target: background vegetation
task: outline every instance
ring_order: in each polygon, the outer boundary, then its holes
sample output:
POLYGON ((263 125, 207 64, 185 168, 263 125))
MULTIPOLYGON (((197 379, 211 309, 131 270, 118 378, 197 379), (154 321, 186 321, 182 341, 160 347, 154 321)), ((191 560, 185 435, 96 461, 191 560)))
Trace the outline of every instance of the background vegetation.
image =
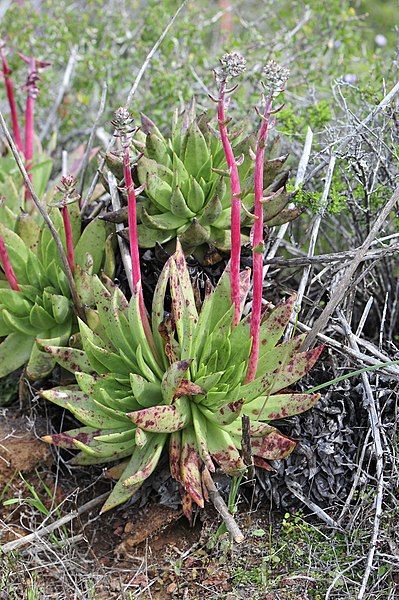
MULTIPOLYGON (((203 527, 167 529, 164 546, 136 545, 128 559, 110 540, 125 541, 140 525, 127 510, 107 520, 83 519, 76 531, 65 527, 41 545, 1 558, 0 594, 10 598, 94 598, 162 598, 166 588, 170 597, 242 598, 277 599, 354 599, 359 592, 374 524, 376 486, 375 463, 362 380, 360 376, 327 389, 317 410, 294 421, 291 431, 305 441, 301 449, 272 478, 266 476, 252 504, 244 496, 242 523, 250 532, 245 550, 231 552, 227 539, 211 544, 215 518, 206 517, 203 527), (296 478, 309 498, 340 523, 338 530, 330 527, 310 504, 302 504, 285 483, 296 478), (90 546, 98 548, 101 560, 93 556, 90 546), (267 507, 252 515, 251 510, 257 505, 267 507), (353 489, 351 508, 344 503, 353 489)), ((370 114, 398 80, 397 1, 343 0, 320 1, 258 0, 231 1, 233 33, 222 32, 220 4, 214 0, 189 0, 146 70, 130 107, 136 118, 143 111, 168 133, 175 108, 181 109, 194 96, 202 109, 213 107, 208 95, 214 88, 212 71, 224 50, 238 50, 246 56, 249 67, 230 108, 235 120, 243 118, 248 129, 254 121, 261 67, 271 56, 291 69, 291 76, 277 128, 292 168, 291 189, 309 126, 314 133, 309 171, 325 163, 333 149, 338 159, 314 254, 329 257, 312 263, 311 281, 306 288, 300 321, 310 326, 327 302, 341 273, 367 235, 378 212, 397 186, 399 137, 396 100, 361 129, 358 124, 370 114)), ((0 3, 2 38, 6 40, 20 109, 24 110, 26 69, 17 51, 53 62, 42 74, 37 109, 37 131, 54 162, 53 177, 60 172, 62 150, 70 151, 86 143, 98 113, 102 91, 107 84, 106 105, 95 130, 95 145, 104 148, 111 132, 110 121, 113 111, 124 102, 146 56, 181 3, 175 0, 96 0, 78 1, 32 0, 0 3), (76 50, 77 58, 65 93, 58 97, 69 61, 76 50)), ((396 243, 399 219, 393 213, 374 246, 375 252, 362 267, 341 308, 359 337, 362 355, 377 361, 399 357, 398 263, 396 243)), ((1 494, 5 542, 11 525, 18 521, 22 534, 32 532, 46 519, 58 519, 68 509, 92 497, 92 471, 79 479, 58 453, 53 468, 48 455, 23 478, 16 469, 1 494)), ((369 375, 373 392, 378 400, 384 443, 385 479, 384 512, 379 533, 377 553, 365 598, 391 600, 398 593, 399 563, 395 534, 399 480, 397 433, 397 380, 384 375, 369 375)), ((300 189, 297 199, 310 209, 291 227, 265 280, 265 293, 271 301, 297 288, 305 266, 291 261, 306 258, 314 217, 320 211, 326 165, 300 189)), ((43 408, 38 398, 18 400, 18 382, 7 380, 2 385, 0 405, 12 404, 0 414, 9 419, 23 405, 24 427, 33 439, 42 432, 43 417, 51 416, 57 423, 64 418, 43 408)), ((338 313, 323 333, 336 342, 309 386, 361 367, 346 352, 349 344, 338 313)), ((157 498, 170 498, 162 474, 145 492, 143 503, 156 490, 157 498)), ((98 469, 97 495, 106 486, 98 469)), ((5 95, 1 93, 0 106, 7 115, 5 95)), ((85 192, 92 179, 86 176, 85 192)))

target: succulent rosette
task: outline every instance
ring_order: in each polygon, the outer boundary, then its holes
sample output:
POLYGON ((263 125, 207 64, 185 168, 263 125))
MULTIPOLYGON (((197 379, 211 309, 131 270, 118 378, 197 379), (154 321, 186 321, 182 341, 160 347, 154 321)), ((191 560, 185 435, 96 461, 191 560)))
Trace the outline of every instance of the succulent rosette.
MULTIPOLYGON (((317 402, 319 395, 292 391, 292 387, 316 362, 322 348, 301 352, 302 335, 281 343, 282 335, 289 320, 295 297, 291 298, 264 314, 260 334, 261 348, 256 376, 251 382, 245 383, 251 343, 248 317, 244 317, 234 327, 229 274, 226 270, 215 289, 206 294, 200 311, 198 310, 183 253, 178 242, 176 251, 165 264, 154 295, 152 310, 152 333, 149 340, 141 323, 138 290, 128 302, 120 290, 105 279, 94 278, 97 316, 96 326, 92 328, 80 321, 81 348, 46 345, 45 350, 65 368, 74 373, 78 384, 42 391, 44 398, 69 410, 84 426, 62 433, 46 436, 45 440, 61 447, 81 451, 71 460, 75 464, 105 464, 119 461, 108 473, 118 480, 102 511, 107 510, 128 500, 155 469, 164 449, 169 453, 171 475, 181 484, 184 514, 190 515, 193 502, 202 508, 206 495, 202 480, 203 470, 213 473, 218 465, 224 473, 234 476, 244 472, 246 468, 241 454, 242 414, 250 419, 250 439, 255 465, 268 469, 270 460, 282 460, 294 450, 295 442, 278 431, 272 422, 305 411, 317 402), (167 302, 166 290, 170 290, 171 306, 167 302)), ((241 312, 249 289, 249 270, 241 273, 241 312)))
MULTIPOLYGON (((208 112, 196 117, 191 109, 180 119, 175 120, 170 138, 166 138, 149 118, 143 116, 141 129, 135 135, 133 143, 140 154, 134 173, 143 191, 138 207, 139 225, 139 245, 144 248, 154 247, 156 243, 166 243, 178 237, 186 255, 194 252, 202 247, 211 246, 221 251, 229 251, 231 247, 231 193, 229 173, 220 137, 212 127, 208 112)), ((280 155, 280 140, 276 137, 268 150, 264 171, 264 221, 267 226, 279 225, 297 217, 301 211, 297 208, 287 207, 293 197, 284 188, 289 174, 286 165, 287 155, 280 155)), ((233 143, 233 151, 238 163, 239 176, 242 182, 241 241, 247 244, 254 219, 253 213, 254 205, 253 180, 255 137, 251 135, 245 137, 236 132, 233 143)), ((107 165, 121 178, 121 159, 116 155, 108 154, 107 165)), ((127 220, 126 208, 118 214, 105 215, 105 219, 127 220)))
MULTIPOLYGON (((27 375, 33 379, 39 379, 49 374, 56 362, 49 354, 42 351, 36 340, 54 345, 68 343, 70 335, 77 331, 77 322, 74 312, 68 281, 63 270, 54 240, 45 224, 39 225, 34 216, 23 213, 12 223, 10 219, 10 213, 6 212, 9 227, 0 221, 0 238, 5 253, 0 270, 0 337, 4 338, 0 345, 0 378, 27 363, 27 375), (7 261, 12 271, 14 286, 6 279, 7 261)), ((88 307, 92 304, 91 276, 104 268, 112 275, 113 269, 113 256, 111 242, 107 237, 107 228, 104 222, 97 220, 93 221, 83 230, 78 206, 71 204, 68 208, 72 230, 75 258, 74 278, 82 304, 88 307)), ((51 216, 65 247, 66 243, 62 219, 58 209, 52 207, 51 216)))

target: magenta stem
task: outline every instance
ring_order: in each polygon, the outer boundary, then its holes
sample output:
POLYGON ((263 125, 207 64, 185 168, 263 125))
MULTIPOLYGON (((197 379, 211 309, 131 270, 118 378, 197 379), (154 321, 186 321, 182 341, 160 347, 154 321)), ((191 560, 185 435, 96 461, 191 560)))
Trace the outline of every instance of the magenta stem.
POLYGON ((9 67, 3 48, 0 49, 2 63, 3 73, 7 96, 9 104, 10 110, 13 134, 14 140, 19 152, 23 153, 24 149, 19 126, 17 110, 14 92, 14 87, 13 82, 11 76, 11 70, 9 67))
POLYGON ((231 250, 230 273, 232 303, 234 304, 234 315, 233 324, 237 325, 240 319, 240 264, 241 242, 241 199, 240 201, 241 190, 238 169, 231 144, 228 136, 225 109, 225 83, 221 84, 217 110, 219 130, 227 164, 230 172, 231 194, 231 250))
POLYGON ((149 343, 153 346, 153 339, 144 302, 141 284, 141 275, 138 238, 137 221, 137 216, 136 195, 131 172, 129 147, 125 147, 123 165, 125 185, 127 190, 128 202, 128 223, 130 251, 132 266, 132 287, 133 293, 139 293, 139 305, 141 318, 144 330, 149 343))
POLYGON ((129 235, 130 251, 132 263, 132 289, 137 293, 137 287, 141 279, 141 274, 139 258, 138 239, 137 223, 136 196, 131 172, 129 148, 126 148, 124 152, 124 176, 128 199, 128 217, 129 235))
POLYGON ((67 254, 68 264, 73 274, 75 270, 74 250, 72 229, 70 215, 67 206, 61 207, 61 211, 65 233, 67 254))
MULTIPOLYGON (((27 89, 27 94, 25 116, 25 163, 27 172, 30 180, 32 180, 31 172, 34 150, 34 114, 35 100, 37 95, 36 78, 36 62, 34 58, 31 58, 29 62, 29 69, 27 89)), ((25 198, 29 200, 30 194, 27 188, 25 191, 25 198)))
POLYGON ((20 291, 17 279, 10 261, 3 237, 0 235, 0 258, 6 278, 12 290, 16 291, 20 291))
POLYGON ((263 286, 263 235, 264 231, 263 206, 263 193, 264 161, 265 149, 269 128, 271 104, 271 99, 267 99, 261 125, 259 129, 256 152, 254 178, 254 208, 255 220, 253 228, 252 250, 253 260, 253 295, 250 325, 250 330, 252 341, 251 351, 246 378, 247 383, 255 378, 257 369, 259 354, 259 343, 263 286))

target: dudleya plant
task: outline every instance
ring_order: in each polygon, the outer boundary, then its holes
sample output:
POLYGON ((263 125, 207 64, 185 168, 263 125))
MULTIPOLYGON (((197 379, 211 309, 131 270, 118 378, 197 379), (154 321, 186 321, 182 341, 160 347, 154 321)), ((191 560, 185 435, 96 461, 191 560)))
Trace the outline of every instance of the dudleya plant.
MULTIPOLYGON (((209 112, 196 116, 192 105, 181 118, 176 118, 173 124, 171 137, 167 139, 150 119, 143 116, 141 126, 135 133, 132 143, 139 154, 135 169, 135 176, 142 190, 141 200, 138 204, 138 219, 139 245, 144 248, 154 247, 156 243, 166 243, 179 237, 185 254, 195 253, 197 249, 210 245, 221 251, 229 251, 231 247, 231 199, 233 191, 231 185, 231 166, 226 159, 222 132, 216 132, 211 125, 212 116, 209 112)), ((285 165, 288 155, 280 155, 280 139, 276 137, 264 158, 263 195, 269 200, 263 204, 264 222, 269 227, 279 225, 294 219, 300 214, 300 209, 288 206, 293 197, 285 189, 288 172, 285 165)), ((250 230, 254 221, 254 203, 253 180, 256 137, 236 132, 232 137, 232 154, 236 157, 238 178, 242 181, 240 196, 239 225, 241 229, 241 244, 249 242, 250 230)), ((216 72, 216 79, 223 88, 223 97, 235 89, 226 90, 225 85, 230 79, 241 74, 245 68, 245 61, 238 53, 234 52, 221 58, 221 67, 216 72)), ((108 154, 107 163, 117 176, 122 177, 121 159, 114 154, 108 154)), ((123 209, 118 213, 104 218, 127 220, 127 210, 123 209)), ((226 125, 228 121, 223 110, 222 125, 226 125)))
MULTIPOLYGON (((67 277, 64 272, 53 237, 45 224, 39 225, 35 216, 22 212, 16 221, 12 221, 9 212, 4 212, 4 221, 0 223, 0 336, 5 338, 0 344, 0 378, 27 363, 27 375, 33 379, 39 379, 49 374, 56 362, 46 353, 42 351, 38 342, 65 345, 69 340, 71 334, 76 332, 77 322, 67 277)), ((94 302, 91 289, 91 277, 103 268, 111 277, 113 273, 113 256, 112 247, 105 223, 97 219, 83 229, 75 190, 74 178, 64 177, 61 184, 62 201, 50 209, 50 215, 66 250, 81 304, 88 309, 94 302)), ((90 311, 86 310, 87 318, 90 319, 90 311)))
MULTIPOLYGON (((77 429, 44 437, 45 441, 67 448, 81 450, 72 460, 73 464, 101 464, 123 460, 108 472, 118 480, 103 508, 103 512, 128 500, 155 469, 164 448, 168 449, 171 473, 181 486, 184 512, 190 516, 192 502, 202 507, 207 496, 201 477, 203 470, 214 472, 217 465, 228 475, 238 475, 247 469, 241 454, 242 414, 250 418, 250 439, 255 465, 270 469, 268 461, 282 459, 293 451, 296 443, 278 431, 273 421, 305 411, 316 403, 320 395, 294 392, 291 388, 315 363, 323 348, 300 352, 303 336, 279 343, 292 311, 295 296, 264 314, 260 330, 261 349, 255 378, 250 383, 246 380, 251 344, 249 318, 244 318, 234 327, 234 307, 231 301, 230 277, 227 269, 213 292, 208 292, 198 312, 183 252, 178 242, 176 252, 165 264, 154 295, 152 310, 151 345, 147 338, 141 321, 138 291, 134 294, 129 304, 119 289, 95 277, 98 324, 96 332, 80 321, 81 348, 46 345, 45 349, 65 368, 75 373, 77 384, 41 392, 44 398, 69 410, 84 426, 77 429), (171 296, 171 310, 167 312, 166 292, 169 287, 171 296)), ((240 274, 241 314, 249 288, 250 273, 246 271, 240 274)))
MULTIPOLYGON (((93 277, 93 290, 96 306, 92 325, 79 321, 81 346, 43 345, 43 349, 62 366, 75 374, 77 384, 43 391, 43 397, 69 410, 84 426, 63 433, 46 436, 45 441, 81 452, 72 459, 75 464, 97 464, 121 461, 107 473, 118 480, 102 510, 108 510, 128 500, 156 468, 163 450, 168 448, 171 474, 181 485, 183 512, 190 518, 193 502, 202 508, 208 496, 210 475, 218 467, 228 475, 239 476, 250 463, 270 470, 269 461, 283 459, 293 451, 296 444, 273 425, 276 420, 303 412, 315 404, 318 394, 296 392, 291 388, 314 365, 323 348, 301 351, 303 335, 280 342, 292 312, 295 295, 271 311, 261 312, 262 281, 259 276, 263 249, 263 201, 270 202, 272 198, 263 199, 264 151, 270 123, 272 93, 267 96, 255 147, 254 198, 259 231, 253 228, 252 241, 256 277, 253 283, 253 298, 257 307, 253 313, 243 318, 243 311, 250 285, 250 270, 240 272, 240 241, 241 181, 225 118, 225 83, 243 68, 239 55, 223 56, 218 105, 218 123, 224 157, 229 168, 232 245, 230 262, 214 291, 207 289, 201 307, 192 287, 182 247, 177 237, 175 253, 166 262, 155 289, 150 320, 143 301, 138 246, 137 197, 131 170, 130 141, 133 131, 131 118, 126 109, 119 109, 114 122, 123 147, 123 175, 126 187, 131 263, 131 301, 107 278, 93 277)), ((195 160, 206 146, 195 144, 190 160, 195 160)))

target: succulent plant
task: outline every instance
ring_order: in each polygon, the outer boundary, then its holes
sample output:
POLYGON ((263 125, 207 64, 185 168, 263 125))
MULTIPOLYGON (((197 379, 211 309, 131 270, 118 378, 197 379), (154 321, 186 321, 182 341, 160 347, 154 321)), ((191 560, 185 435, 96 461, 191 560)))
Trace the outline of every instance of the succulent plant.
MULTIPOLYGON (((230 224, 231 220, 231 196, 229 176, 224 151, 219 136, 210 125, 211 114, 205 113, 196 118, 191 108, 181 119, 175 120, 171 137, 167 139, 150 119, 142 116, 142 126, 132 142, 142 155, 138 160, 134 175, 144 190, 138 205, 139 227, 139 245, 144 248, 154 247, 156 243, 165 243, 178 237, 186 254, 191 253, 205 244, 213 246, 222 251, 229 251, 231 246, 230 224)), ((280 143, 276 137, 268 150, 264 173, 264 193, 268 200, 264 205, 264 219, 266 225, 272 226, 281 224, 297 217, 300 211, 296 208, 287 208, 291 198, 284 187, 288 174, 285 166, 287 155, 279 155, 280 143)), ((252 214, 254 205, 253 182, 253 153, 256 141, 254 136, 235 135, 233 152, 239 164, 239 175, 242 183, 241 238, 242 243, 249 242, 249 235, 254 219, 252 214)), ((121 180, 122 174, 122 159, 115 154, 109 154, 106 161, 109 167, 121 180)), ((127 209, 122 209, 121 213, 105 215, 106 219, 127 221, 127 209)))
MULTIPOLYGON (((77 323, 73 308, 68 281, 63 271, 54 240, 45 225, 40 226, 33 215, 22 213, 16 221, 6 224, 0 220, 0 240, 2 245, 0 263, 4 273, 0 270, 0 336, 5 338, 0 344, 0 378, 27 363, 27 375, 33 379, 44 377, 51 371, 55 363, 51 356, 40 350, 37 340, 55 345, 68 343, 70 335, 76 331, 77 323)), ((89 307, 93 301, 91 289, 91 276, 103 267, 112 276, 113 260, 111 241, 107 236, 105 223, 99 220, 92 221, 83 231, 78 205, 72 204, 67 207, 74 249, 74 279, 83 305, 89 307)), ((51 211, 51 216, 65 246, 67 242, 60 211, 54 207, 51 211)), ((4 221, 11 221, 11 213, 6 211, 4 221)))
MULTIPOLYGON (((247 469, 241 453, 242 415, 249 416, 251 445, 255 465, 270 469, 269 460, 283 459, 293 451, 296 443, 279 432, 272 422, 305 411, 317 402, 319 395, 294 392, 292 386, 313 366, 323 348, 301 352, 302 335, 279 343, 290 316, 295 296, 263 315, 260 338, 260 354, 255 378, 246 384, 246 376, 251 343, 249 321, 246 316, 233 328, 234 307, 231 301, 229 272, 225 271, 214 291, 207 293, 198 313, 183 252, 177 242, 177 250, 167 261, 157 284, 152 307, 152 332, 155 350, 151 349, 141 323, 138 292, 133 295, 129 304, 119 289, 95 277, 94 291, 97 303, 97 317, 95 330, 80 322, 81 348, 46 344, 44 349, 65 368, 75 373, 77 384, 41 392, 44 398, 69 410, 84 426, 73 430, 44 437, 45 441, 65 448, 81 450, 71 461, 75 464, 100 464, 123 460, 109 470, 109 476, 119 479, 102 510, 107 510, 128 500, 156 467, 163 450, 168 448, 171 474, 181 485, 184 512, 190 516, 192 501, 202 508, 206 497, 201 476, 202 471, 214 472, 216 464, 228 475, 238 475, 247 469), (171 295, 171 313, 165 312, 167 307, 166 294, 168 288, 171 295)), ((241 312, 249 289, 249 271, 241 272, 241 312)))

